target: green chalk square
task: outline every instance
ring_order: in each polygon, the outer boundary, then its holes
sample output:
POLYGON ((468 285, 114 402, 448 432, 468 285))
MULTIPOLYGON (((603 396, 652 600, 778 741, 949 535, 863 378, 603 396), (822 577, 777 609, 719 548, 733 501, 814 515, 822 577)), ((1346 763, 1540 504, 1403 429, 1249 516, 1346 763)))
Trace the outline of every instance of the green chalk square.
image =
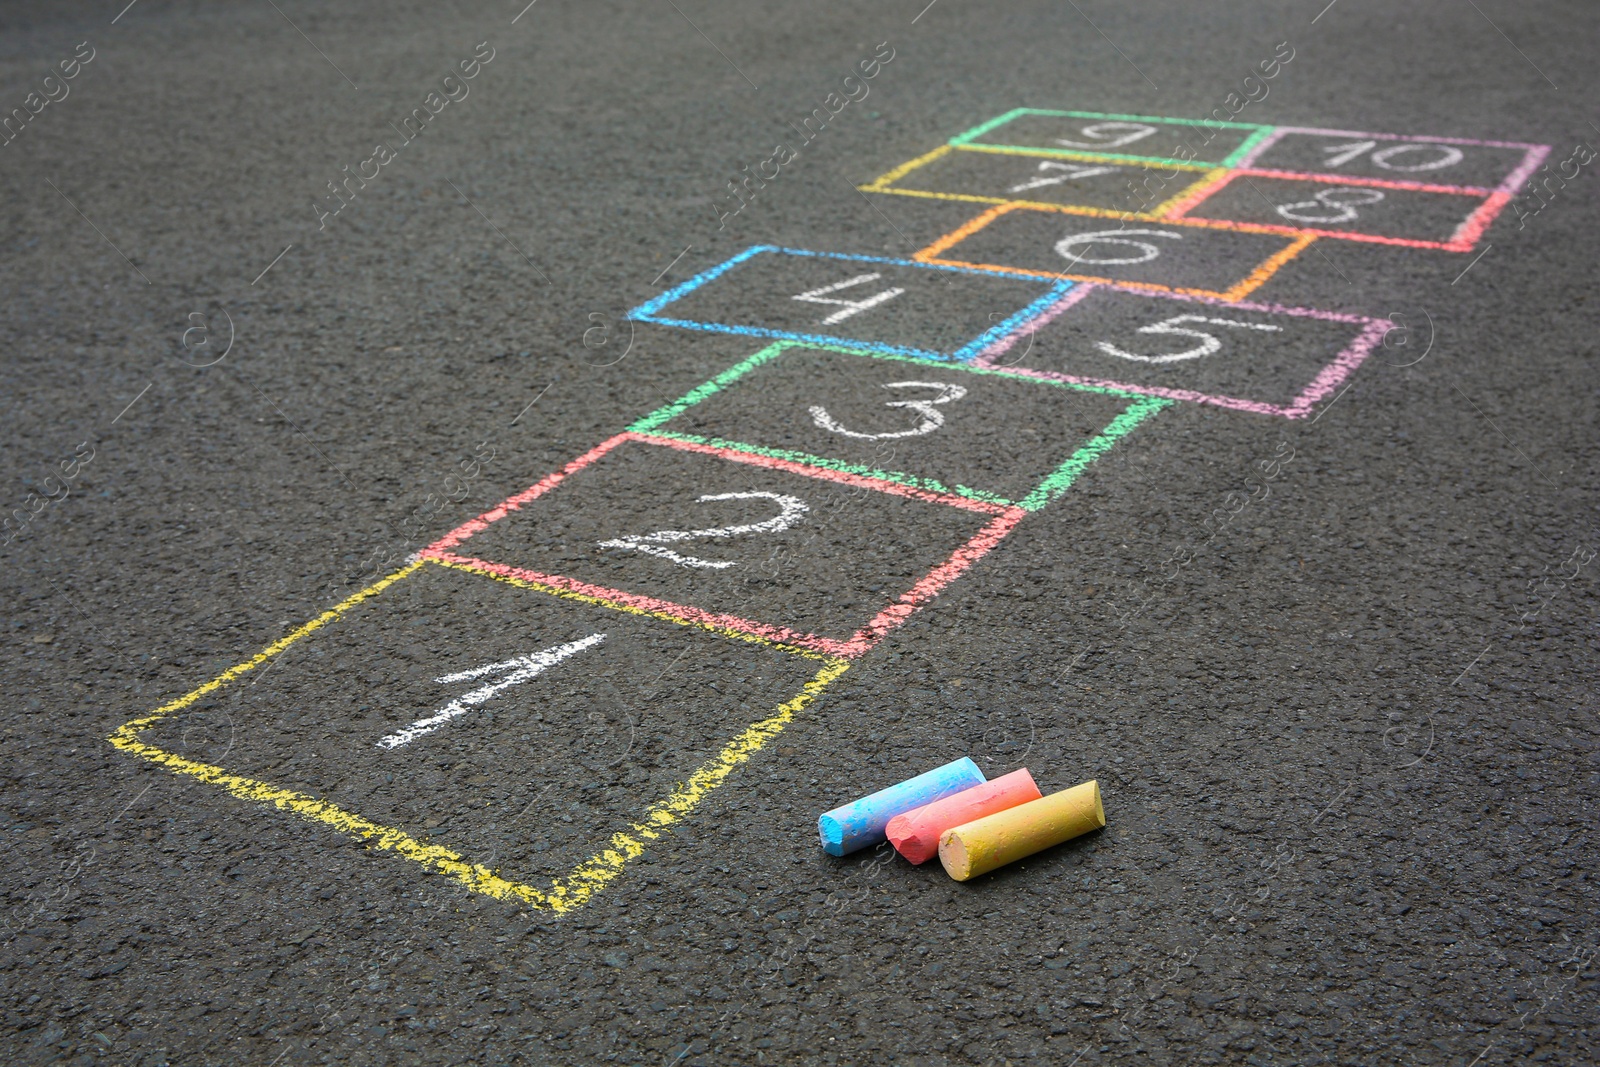
POLYGON ((1275 130, 1274 126, 1246 123, 1029 108, 1017 108, 952 137, 948 143, 973 149, 1021 152, 1109 162, 1232 167, 1275 130), (1204 148, 1220 136, 1220 142, 1212 150, 1198 152, 1194 158, 1184 161, 1173 156, 1176 141, 1167 141, 1150 134, 1124 145, 1110 144, 1120 138, 1136 132, 1135 127, 1153 125, 1158 133, 1164 128, 1209 132, 1204 148), (1059 143, 1060 139, 1047 136, 1040 120, 1081 120, 1075 133, 1088 138, 1068 147, 1059 143), (1164 152, 1119 152, 1114 149, 1142 142, 1146 148, 1173 146, 1164 152), (1084 134, 1087 127, 1099 127, 1106 133, 1103 138, 1084 134))
POLYGON ((1006 370, 780 339, 629 427, 630 431, 780 459, 935 493, 1035 511, 1065 492, 1080 472, 1139 424, 1172 401, 1099 386, 1050 381, 1006 370), (841 376, 836 370, 878 388, 840 390, 841 376), (1031 393, 1042 403, 1018 412, 1009 406, 1031 393), (827 423, 858 433, 895 433, 877 440, 840 433, 827 423), (939 424, 925 433, 907 433, 932 419, 939 424), (749 381, 760 388, 734 391, 731 387, 749 381), (958 456, 945 446, 958 441, 958 456))

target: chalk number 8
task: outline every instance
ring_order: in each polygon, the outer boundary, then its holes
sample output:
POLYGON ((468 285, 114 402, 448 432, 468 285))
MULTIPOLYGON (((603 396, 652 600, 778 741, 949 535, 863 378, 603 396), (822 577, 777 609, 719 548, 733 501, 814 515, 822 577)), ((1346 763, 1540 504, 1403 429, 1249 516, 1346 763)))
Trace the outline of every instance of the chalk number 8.
POLYGON ((1358 217, 1357 206, 1373 205, 1385 199, 1385 194, 1378 190, 1341 186, 1317 192, 1312 200, 1276 206, 1276 211, 1281 216, 1294 221, 1314 223, 1341 223, 1350 221, 1358 217), (1319 208, 1331 209, 1332 213, 1306 213, 1306 208, 1315 211, 1319 208))

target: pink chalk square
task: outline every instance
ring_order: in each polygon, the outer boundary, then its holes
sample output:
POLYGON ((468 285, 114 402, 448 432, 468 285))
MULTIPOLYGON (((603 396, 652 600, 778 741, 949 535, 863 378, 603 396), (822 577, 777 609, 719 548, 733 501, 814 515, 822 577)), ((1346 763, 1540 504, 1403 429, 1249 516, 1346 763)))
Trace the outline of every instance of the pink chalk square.
POLYGON ((436 542, 421 555, 644 613, 752 635, 808 650, 849 657, 868 649, 1007 535, 1026 511, 699 443, 622 433, 436 542))
POLYGON ((1439 137, 1423 137, 1308 128, 1279 127, 1235 165, 1240 168, 1263 172, 1314 174, 1334 179, 1363 178, 1447 185, 1484 194, 1494 191, 1515 192, 1549 152, 1549 145, 1439 137))
POLYGON ((985 349, 975 364, 1081 385, 1092 385, 1286 418, 1303 418, 1338 391, 1394 325, 1388 321, 1357 315, 1249 302, 1225 302, 1203 297, 1142 292, 1100 285, 1083 285, 1073 291, 1022 330, 985 349))
POLYGON ((1169 217, 1216 223, 1243 223, 1287 234, 1307 234, 1358 241, 1454 251, 1469 251, 1504 205, 1506 194, 1464 190, 1421 182, 1301 175, 1286 175, 1239 170, 1175 207, 1169 217))

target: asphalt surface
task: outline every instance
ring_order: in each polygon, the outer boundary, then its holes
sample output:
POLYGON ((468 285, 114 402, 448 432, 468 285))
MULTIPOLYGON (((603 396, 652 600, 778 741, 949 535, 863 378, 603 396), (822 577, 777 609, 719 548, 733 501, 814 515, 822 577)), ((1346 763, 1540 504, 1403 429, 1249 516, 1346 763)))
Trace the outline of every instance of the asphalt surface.
MULTIPOLYGON (((1060 241, 1117 224, 1047 205, 1121 206, 1094 174, 945 242, 994 204, 856 190, 1014 107, 1196 120, 1250 90, 1235 122, 1550 145, 1550 171, 1599 140, 1593 4, 1476 2, 786 5, 164 3, 8 4, 0 15, 0 92, 27 119, 0 151, 3 217, 4 743, 0 1059, 12 1063, 918 1063, 1585 1064, 1598 1060, 1596 881, 1596 220, 1595 164, 1506 210, 1466 252, 1323 237, 1279 264, 1236 307, 1104 287, 974 371, 951 357, 1052 291, 1060 241), (1025 764, 1047 792, 1099 779, 1107 828, 965 885, 877 849, 834 860, 816 846, 818 812, 964 754, 992 776, 1025 764), (792 344, 636 439, 621 442, 432 562, 412 555, 777 341, 776 331, 899 347, 902 361, 792 344), (1170 365, 1134 360, 1153 316, 1218 316, 1237 357, 1170 365), (939 260, 1011 267, 1016 275, 762 252, 632 322, 627 313, 754 246, 905 260, 939 242, 939 260), (1017 506, 1028 514, 896 627, 868 624, 1017 506), (1367 359, 1292 417, 1284 415, 1369 318, 1386 320, 1367 359), (783 468, 785 454, 904 474, 894 493, 783 468), (810 406, 860 433, 945 418, 936 431, 870 439, 828 431, 810 406), (893 287, 903 293, 838 320, 817 299, 860 300, 893 287), (730 462, 706 440, 764 449, 769 465, 730 462), (741 207, 726 183, 776 157, 741 207), (439 724, 391 749, 378 740, 455 707, 439 724), (1287 53, 1260 99, 1250 71, 1287 53), (1160 389, 1239 401, 1149 400, 1160 389), (827 126, 801 124, 838 91, 827 126), (465 692, 527 674, 475 704, 465 692)), ((1110 279, 1227 292, 1295 237, 1147 223, 1167 258, 1105 268, 1110 279)), ((965 149, 897 179, 899 188, 1005 197, 1043 158, 965 149)), ((1394 187, 1366 233, 1440 242, 1482 195, 1394 187)), ((1235 181, 1192 215, 1264 223, 1289 198, 1343 215, 1327 183, 1263 175, 1260 195, 1235 181)), ((1523 150, 1469 151, 1458 185, 1493 188, 1523 150)), ((1033 115, 974 144, 1045 146, 1064 129, 1033 115)), ((1331 156, 1316 140, 1284 144, 1259 164, 1297 173, 1331 156)), ((1342 173, 1383 178, 1373 148, 1342 173)))

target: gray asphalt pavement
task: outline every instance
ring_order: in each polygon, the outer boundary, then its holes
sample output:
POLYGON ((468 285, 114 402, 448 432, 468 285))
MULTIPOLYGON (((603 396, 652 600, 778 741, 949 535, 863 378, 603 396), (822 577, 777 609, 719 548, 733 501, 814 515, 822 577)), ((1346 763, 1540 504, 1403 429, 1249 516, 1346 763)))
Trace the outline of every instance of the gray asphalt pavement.
POLYGON ((5 755, 0 792, 0 1061, 22 1064, 1227 1064, 1584 1065, 1600 1060, 1597 888, 1597 266, 1600 9, 1571 0, 909 4, 184 2, 65 2, 0 8, 0 279, 0 573, 5 755), (965 884, 879 848, 833 859, 817 846, 818 813, 966 754, 991 777, 1025 765, 1047 793, 1099 780, 1107 827, 965 884))

